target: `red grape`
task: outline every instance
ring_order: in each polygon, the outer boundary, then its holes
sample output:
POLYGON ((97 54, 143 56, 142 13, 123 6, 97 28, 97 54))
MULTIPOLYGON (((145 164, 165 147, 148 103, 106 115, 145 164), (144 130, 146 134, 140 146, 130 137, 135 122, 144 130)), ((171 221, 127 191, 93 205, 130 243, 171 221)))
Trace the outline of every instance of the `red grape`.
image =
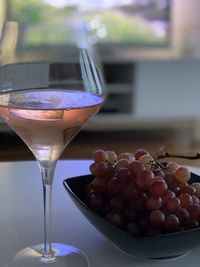
POLYGON ((153 157, 150 155, 144 155, 140 157, 139 160, 139 161, 143 162, 142 163, 145 167, 146 168, 151 170, 152 169, 152 165, 154 161, 153 157))
POLYGON ((162 182, 161 180, 159 181, 160 180, 153 182, 150 187, 150 190, 151 194, 152 194, 159 197, 160 195, 160 197, 164 196, 168 188, 168 187, 165 181, 163 180, 162 182))
POLYGON ((105 217, 107 221, 111 223, 113 225, 117 227, 120 227, 122 225, 123 221, 122 215, 119 213, 115 212, 111 212, 107 214, 106 217, 105 217))
POLYGON ((200 196, 200 183, 199 182, 195 182, 190 185, 196 189, 196 194, 199 198, 200 196))
POLYGON ((178 218, 180 223, 185 223, 190 216, 190 215, 187 209, 180 207, 174 211, 174 213, 178 218))
POLYGON ((93 210, 97 212, 101 211, 101 210, 103 206, 103 197, 101 195, 97 194, 91 194, 88 201, 89 207, 93 210))
POLYGON ((161 209, 165 215, 167 215, 171 213, 167 208, 163 202, 162 208, 161 206, 161 209))
POLYGON ((180 207, 180 202, 179 198, 175 197, 171 197, 167 199, 165 203, 166 208, 171 212, 173 212, 180 207))
POLYGON ((91 181, 92 187, 95 191, 97 193, 102 193, 106 191, 106 184, 104 180, 96 177, 97 178, 94 178, 92 182, 91 181))
POLYGON ((167 172, 169 173, 165 173, 164 177, 163 177, 169 188, 173 187, 175 184, 175 180, 176 182, 174 174, 167 172))
POLYGON ((86 194, 87 199, 89 199, 91 195, 96 193, 94 189, 91 189, 87 191, 86 194))
POLYGON ((189 169, 183 166, 179 166, 175 171, 174 173, 176 178, 179 182, 185 183, 189 181, 190 179, 190 175, 191 177, 190 171, 188 170, 189 169))
POLYGON ((107 153, 103 150, 96 150, 94 153, 93 157, 95 162, 97 163, 98 162, 106 162, 107 158, 107 153))
POLYGON ((138 198, 134 200, 134 206, 137 210, 141 210, 140 211, 145 209, 146 207, 146 201, 147 197, 145 193, 142 193, 138 198))
POLYGON ((192 218, 198 220, 196 221, 200 221, 200 205, 198 204, 191 204, 188 208, 188 210, 190 214, 190 215, 192 218))
POLYGON ((171 191, 173 191, 177 197, 180 193, 180 187, 175 185, 170 187, 169 187, 171 191))
POLYGON ((130 182, 126 184, 121 189, 121 190, 120 194, 123 200, 127 201, 128 202, 133 202, 131 201, 139 197, 140 193, 136 187, 135 183, 134 182, 130 182))
POLYGON ((129 161, 126 159, 119 159, 121 160, 117 161, 115 166, 116 170, 117 171, 121 169, 122 168, 129 168, 129 161))
POLYGON ((132 222, 131 222, 127 225, 126 229, 129 234, 135 236, 135 237, 139 237, 140 235, 140 231, 136 223, 132 222))
POLYGON ((180 190, 184 187, 190 185, 186 182, 187 183, 182 183, 177 181, 176 185, 179 186, 180 190))
POLYGON ((113 151, 107 151, 107 161, 112 164, 116 162, 117 160, 117 154, 113 151))
POLYGON ((153 195, 151 195, 147 198, 146 202, 146 206, 147 210, 153 210, 160 209, 162 205, 162 201, 161 197, 157 197, 153 195))
POLYGON ((178 197, 180 201, 180 206, 183 208, 188 209, 188 208, 193 202, 192 196, 186 193, 183 193, 178 196, 178 197))
POLYGON ((146 170, 139 171, 136 176, 136 185, 142 190, 146 189, 149 182, 151 180, 154 178, 154 175, 152 171, 145 169, 146 170))
POLYGON ((149 223, 149 218, 148 214, 143 213, 139 218, 137 222, 137 224, 140 230, 141 236, 146 236, 147 232, 148 227, 149 229, 149 225, 150 221, 149 223))
POLYGON ((164 203, 166 202, 168 198, 173 197, 175 197, 176 196, 174 192, 170 190, 167 190, 163 196, 162 199, 164 203))
POLYGON ((104 162, 98 162, 97 164, 96 162, 95 169, 95 176, 99 177, 106 178, 108 173, 108 167, 106 163, 104 162))
POLYGON ((200 202, 199 198, 195 195, 190 196, 192 197, 193 203, 194 204, 200 204, 200 202))
POLYGON ((122 186, 122 184, 119 178, 117 177, 113 177, 112 179, 108 181, 107 186, 107 190, 110 195, 118 195, 116 194, 120 193, 122 186))
POLYGON ((124 207, 124 204, 121 198, 117 196, 112 198, 111 198, 109 202, 110 208, 112 210, 118 211, 122 211, 124 207))
POLYGON ((166 170, 170 173, 174 173, 175 171, 179 166, 177 163, 173 162, 168 162, 166 165, 166 170))
POLYGON ((180 188, 180 193, 187 193, 192 196, 193 195, 195 195, 196 191, 196 190, 193 186, 189 185, 186 185, 180 188))
POLYGON ((125 209, 123 213, 124 219, 128 222, 132 222, 137 220, 139 216, 139 215, 135 208, 133 207, 129 207, 125 208, 125 209))
POLYGON ((145 155, 149 155, 149 152, 147 150, 143 149, 138 149, 135 153, 135 159, 138 160, 139 160, 141 156, 145 155))
POLYGON ((145 169, 144 165, 138 160, 135 160, 131 162, 129 166, 130 171, 132 175, 136 175, 139 171, 141 171, 145 169))
POLYGON ((132 162, 135 158, 133 154, 131 153, 122 153, 118 156, 118 160, 122 159, 126 159, 130 162, 132 162))
POLYGON ((185 229, 188 230, 196 228, 200 225, 199 224, 197 220, 190 217, 189 217, 184 224, 185 229))
POLYGON ((150 215, 150 222, 152 226, 156 228, 160 228, 163 227, 163 226, 165 222, 165 214, 161 211, 159 210, 155 210, 151 212, 150 215))
POLYGON ((124 183, 128 181, 129 181, 130 177, 130 174, 129 169, 128 169, 124 167, 119 170, 118 171, 116 174, 116 175, 120 180, 123 184, 124 183))
POLYGON ((174 214, 169 214, 166 216, 165 223, 165 230, 168 232, 174 232, 178 231, 179 227, 179 221, 178 217, 174 214))

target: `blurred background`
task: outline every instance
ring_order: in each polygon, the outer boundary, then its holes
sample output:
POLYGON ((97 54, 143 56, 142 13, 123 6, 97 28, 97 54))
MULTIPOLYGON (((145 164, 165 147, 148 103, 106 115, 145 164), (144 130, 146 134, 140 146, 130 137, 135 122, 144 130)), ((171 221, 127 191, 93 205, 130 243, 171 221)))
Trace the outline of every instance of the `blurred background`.
MULTIPOLYGON (((138 148, 147 148, 154 154, 161 148, 182 153, 194 153, 200 151, 200 89, 200 18, 199 14, 200 6, 200 0, 183 1, 179 0, 89 0, 85 1, 77 0, 0 0, 0 33, 2 30, 3 22, 7 20, 20 22, 18 32, 13 32, 12 41, 15 56, 21 61, 28 56, 35 60, 41 57, 51 60, 65 61, 72 60, 77 46, 88 48, 95 61, 102 69, 104 76, 107 99, 104 106, 98 115, 91 120, 72 142, 63 154, 62 158, 90 158, 94 150, 98 148, 120 152, 132 152, 138 148)), ((1 122, 0 129, 0 160, 28 160, 33 158, 31 153, 17 136, 1 122)), ((3 61, 4 56, 3 49, 0 49, 0 60, 3 61)), ((4 47, 9 46, 5 39, 4 47)))

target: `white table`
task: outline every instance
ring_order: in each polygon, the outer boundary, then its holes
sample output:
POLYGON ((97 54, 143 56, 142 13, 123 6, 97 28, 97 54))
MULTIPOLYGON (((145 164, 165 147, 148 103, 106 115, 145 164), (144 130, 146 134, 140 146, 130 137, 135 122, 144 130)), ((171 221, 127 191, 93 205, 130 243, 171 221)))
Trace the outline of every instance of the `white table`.
MULTIPOLYGON (((53 220, 52 224, 53 236, 53 241, 58 242, 67 243, 80 248, 88 255, 91 267, 159 267, 179 267, 195 267, 199 266, 200 258, 200 247, 194 250, 185 256, 171 260, 149 260, 139 259, 126 255, 115 247, 100 233, 91 225, 75 206, 68 196, 62 183, 65 178, 70 177, 87 174, 90 161, 72 161, 59 161, 56 170, 54 182, 53 197, 53 220)), ((43 216, 42 193, 42 185, 38 166, 36 162, 11 162, 9 163, 0 163, 0 267, 4 267, 6 263, 10 261, 14 254, 21 249, 31 245, 43 242, 43 216)), ((200 173, 200 170, 197 169, 194 171, 200 173)))

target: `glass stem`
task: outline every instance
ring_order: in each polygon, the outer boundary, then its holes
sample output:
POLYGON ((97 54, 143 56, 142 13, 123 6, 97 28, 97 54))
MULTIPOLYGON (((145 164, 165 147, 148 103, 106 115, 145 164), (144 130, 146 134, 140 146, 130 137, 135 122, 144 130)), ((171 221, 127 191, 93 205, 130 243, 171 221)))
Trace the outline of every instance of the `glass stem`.
POLYGON ((53 176, 54 174, 55 166, 51 167, 44 167, 39 164, 40 166, 42 176, 43 186, 43 191, 44 211, 44 249, 43 254, 41 258, 41 261, 47 263, 51 263, 55 261, 55 257, 53 252, 52 250, 51 231, 51 215, 52 189, 53 176))

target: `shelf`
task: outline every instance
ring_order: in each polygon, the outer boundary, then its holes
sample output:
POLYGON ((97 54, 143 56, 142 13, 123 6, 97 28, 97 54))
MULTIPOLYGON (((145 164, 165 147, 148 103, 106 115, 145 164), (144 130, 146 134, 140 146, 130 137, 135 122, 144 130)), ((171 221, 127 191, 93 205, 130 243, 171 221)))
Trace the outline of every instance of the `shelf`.
POLYGON ((107 94, 105 103, 100 113, 106 114, 110 114, 117 115, 123 113, 125 113, 129 115, 133 113, 134 107, 133 108, 134 103, 133 99, 134 95, 134 75, 135 63, 118 63, 103 63, 104 71, 104 75, 106 92, 107 94))
POLYGON ((105 79, 107 84, 114 84, 129 83, 129 84, 133 83, 134 76, 133 78, 134 70, 134 66, 136 66, 132 63, 107 63, 103 65, 104 69, 105 79))
POLYGON ((194 129, 198 123, 197 119, 192 117, 190 118, 183 118, 179 117, 171 118, 137 118, 131 114, 123 113, 125 114, 122 113, 118 114, 99 114, 92 118, 85 127, 84 129, 86 130, 95 131, 108 131, 135 130, 142 130, 151 129, 149 130, 158 129, 194 129))
POLYGON ((106 85, 106 89, 108 93, 121 94, 130 94, 130 93, 132 94, 133 87, 132 84, 122 83, 120 84, 108 84, 106 85))

